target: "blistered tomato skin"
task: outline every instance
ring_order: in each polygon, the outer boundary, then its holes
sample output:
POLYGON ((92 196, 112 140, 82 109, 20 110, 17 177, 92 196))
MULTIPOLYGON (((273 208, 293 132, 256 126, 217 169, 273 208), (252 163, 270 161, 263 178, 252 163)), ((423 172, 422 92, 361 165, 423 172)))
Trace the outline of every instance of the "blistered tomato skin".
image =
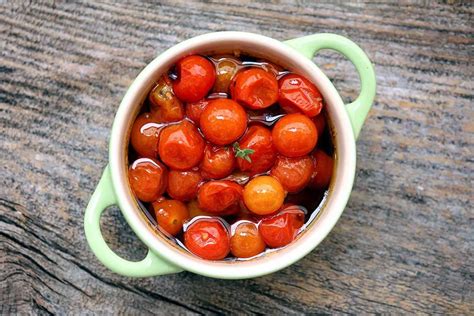
POLYGON ((167 126, 161 131, 158 149, 161 160, 169 167, 176 170, 188 170, 198 165, 202 159, 204 153, 205 143, 202 137, 196 127, 188 121, 185 120, 176 124, 167 126))
POLYGON ((207 99, 206 99, 201 100, 196 102, 186 104, 186 115, 195 125, 195 126, 199 127, 200 122, 200 118, 202 113, 211 100, 207 99))
POLYGON ((265 172, 272 167, 276 159, 277 153, 272 141, 272 135, 270 130, 262 126, 255 125, 250 127, 239 142, 239 146, 241 150, 249 149, 253 150, 253 153, 249 155, 251 162, 250 162, 243 158, 237 158, 237 164, 240 170, 244 172, 248 172, 253 175, 265 172))
POLYGON ((282 205, 285 197, 285 193, 284 189, 278 180, 270 176, 260 176, 252 179, 245 187, 243 193, 243 199, 246 206, 250 211, 258 215, 265 215, 270 214, 278 210, 282 205))
POLYGON ((287 74, 279 80, 279 93, 278 102, 282 109, 289 113, 301 112, 309 117, 313 117, 319 114, 323 106, 322 97, 316 86, 303 76, 295 74, 287 74))
POLYGON ((212 219, 199 219, 189 225, 184 234, 184 243, 187 249, 201 258, 209 260, 217 260, 224 259, 228 254, 230 250, 230 240, 229 233, 220 220, 210 218, 212 219))
POLYGON ((311 119, 302 114, 295 113, 286 115, 279 120, 275 125, 272 131, 272 137, 273 143, 280 154, 289 157, 297 157, 309 154, 315 148, 318 138, 318 134, 315 125, 311 119))
POLYGON ((214 214, 223 215, 236 214, 240 209, 239 203, 242 197, 242 187, 238 184, 232 181, 222 180, 216 180, 207 182, 200 187, 198 194, 198 200, 199 206, 203 211, 214 214))
POLYGON ((277 248, 285 246, 291 243, 297 235, 299 229, 303 226, 305 215, 303 211, 294 206, 290 206, 285 208, 276 215, 270 216, 261 220, 259 224, 259 231, 266 245, 272 248, 277 248))
POLYGON ((187 201, 192 199, 196 197, 200 185, 202 181, 202 178, 200 172, 191 170, 187 171, 183 171, 171 170, 168 174, 168 184, 167 191, 170 196, 174 199, 181 201, 187 201))
POLYGON ((158 154, 158 144, 161 127, 155 119, 153 119, 150 113, 143 113, 137 117, 132 127, 130 138, 130 141, 133 148, 141 157, 156 158, 158 154))
POLYGON ((166 75, 163 75, 149 94, 150 108, 152 115, 157 122, 161 123, 170 122, 174 122, 183 119, 184 115, 184 110, 183 106, 181 102, 174 94, 172 88, 171 83, 169 79, 166 75))
POLYGON ((204 157, 201 163, 200 167, 202 176, 206 179, 219 179, 224 178, 230 175, 233 171, 235 167, 235 157, 232 149, 225 147, 219 147, 207 144, 204 153, 204 157))
POLYGON ((232 99, 250 109, 257 110, 266 108, 277 102, 278 98, 278 83, 274 74, 271 73, 259 68, 250 68, 237 73, 231 84, 230 89, 232 99))
POLYGON ((216 78, 216 73, 213 64, 207 59, 201 56, 193 55, 182 59, 177 63, 176 67, 178 78, 173 84, 173 88, 174 92, 179 99, 185 102, 197 102, 205 97, 214 85, 216 78))
POLYGON ((327 189, 328 185, 329 186, 333 171, 334 163, 333 158, 318 148, 312 155, 314 164, 314 169, 310 183, 310 187, 314 189, 321 190, 327 189))
POLYGON ((140 158, 133 162, 129 169, 128 175, 129 177, 129 182, 132 190, 138 199, 144 202, 151 202, 157 199, 165 192, 167 184, 167 174, 168 172, 165 166, 157 160, 149 158, 140 158))
POLYGON ((185 204, 180 201, 174 200, 160 199, 152 203, 152 207, 155 213, 155 216, 160 227, 164 230, 171 235, 175 236, 182 230, 183 224, 189 217, 189 213, 187 208, 185 204))
POLYGON ((283 156, 279 156, 277 159, 275 164, 271 170, 271 175, 277 179, 278 179, 286 191, 290 193, 296 193, 300 191, 306 187, 310 181, 314 170, 313 161, 310 156, 306 156, 291 158, 283 156))
POLYGON ((200 118, 200 128, 206 139, 216 145, 221 145, 221 146, 230 144, 237 140, 245 131, 247 127, 247 115, 244 109, 237 103, 228 99, 215 99, 208 104, 203 111, 200 118))
POLYGON ((265 250, 266 246, 259 232, 256 224, 252 222, 245 222, 236 223, 236 226, 230 240, 230 248, 232 255, 238 258, 247 258, 255 256, 261 253, 265 250))

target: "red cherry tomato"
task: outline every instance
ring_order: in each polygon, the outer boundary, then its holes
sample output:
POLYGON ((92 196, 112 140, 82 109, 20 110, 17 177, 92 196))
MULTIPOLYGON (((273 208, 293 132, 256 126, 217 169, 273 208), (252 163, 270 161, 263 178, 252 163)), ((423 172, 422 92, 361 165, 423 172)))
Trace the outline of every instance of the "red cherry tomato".
POLYGON ((237 73, 230 87, 232 99, 247 107, 247 108, 257 110, 266 108, 277 102, 278 96, 278 84, 275 75, 259 68, 250 68, 237 73))
POLYGON ((189 119, 195 124, 195 126, 199 127, 200 119, 202 113, 205 108, 209 103, 212 100, 206 99, 201 100, 196 102, 186 104, 186 114, 189 119))
POLYGON ((208 104, 203 111, 200 118, 200 128, 206 139, 217 145, 226 145, 235 141, 245 132, 247 125, 247 115, 244 109, 237 103, 228 99, 215 99, 208 104))
POLYGON ((199 187, 202 181, 201 174, 197 171, 181 171, 171 170, 168 175, 168 185, 167 192, 173 199, 181 201, 187 201, 192 199, 196 197, 199 187))
POLYGON ((152 90, 149 95, 150 109, 154 118, 160 123, 167 122, 172 122, 181 120, 184 116, 184 109, 182 104, 180 100, 174 95, 169 78, 164 74, 159 80, 156 85, 152 90))
POLYGON ((173 84, 173 88, 174 92, 179 99, 186 102, 197 102, 205 97, 213 86, 216 79, 216 73, 213 64, 207 59, 201 56, 193 55, 181 59, 176 65, 176 67, 178 78, 173 84))
POLYGON ((130 138, 131 145, 138 154, 142 157, 152 158, 156 158, 158 154, 158 144, 161 127, 157 122, 149 113, 143 113, 137 117, 132 127, 130 138))
POLYGON ((171 168, 178 170, 188 170, 198 165, 202 159, 204 151, 205 143, 199 132, 193 124, 187 121, 183 121, 179 123, 165 127, 161 133, 158 147, 161 160, 171 168))
POLYGON ((184 243, 187 249, 196 255, 204 259, 211 260, 217 260, 224 259, 228 254, 230 250, 230 240, 228 232, 223 223, 218 219, 209 218, 211 219, 199 219, 191 223, 187 228, 184 234, 184 243))
POLYGON ((265 250, 266 246, 259 232, 256 224, 252 222, 239 222, 235 224, 235 229, 230 240, 230 248, 231 252, 235 257, 240 258, 247 258, 255 256, 261 253, 265 250))
POLYGON ((233 152, 230 148, 213 146, 208 144, 205 149, 204 153, 204 157, 201 163, 200 167, 202 176, 206 179, 220 179, 229 176, 233 171, 235 167, 235 157, 233 152))
POLYGON ((279 180, 282 185, 287 192, 292 193, 296 193, 300 191, 305 188, 311 179, 314 170, 312 157, 306 156, 298 157, 294 158, 291 158, 283 156, 279 156, 277 159, 275 164, 271 170, 271 175, 279 180))
POLYGON ((296 157, 303 156, 311 152, 317 143, 318 137, 317 131, 314 123, 305 115, 295 113, 297 114, 288 114, 281 118, 275 125, 272 132, 272 137, 273 143, 278 151, 283 155, 289 157, 296 157))
POLYGON ((329 185, 332 176, 334 163, 333 158, 328 155, 322 150, 318 149, 312 155, 314 163, 314 169, 310 183, 310 187, 315 189, 322 190, 326 189, 329 185))
POLYGON ((149 202, 154 201, 160 197, 165 191, 167 183, 167 170, 165 166, 157 160, 149 158, 141 158, 133 162, 133 163, 129 168, 129 173, 128 173, 130 185, 133 192, 134 192, 138 199, 144 202, 149 202))
POLYGON ((320 113, 320 114, 316 116, 312 119, 314 123, 318 133, 318 138, 321 138, 324 131, 326 127, 326 121, 325 117, 323 113, 320 113))
POLYGON ((239 149, 244 150, 248 149, 253 150, 253 153, 247 154, 252 162, 250 162, 243 157, 237 157, 237 165, 241 171, 248 172, 252 175, 265 172, 273 166, 276 158, 276 148, 273 146, 271 133, 267 128, 257 125, 251 126, 239 142, 239 149))
POLYGON ((240 185, 232 181, 222 180, 214 180, 206 183, 201 186, 198 192, 198 202, 201 209, 207 212, 215 214, 226 215, 237 213, 240 209, 239 203, 242 197, 243 189, 240 185))
POLYGON ((322 97, 316 86, 303 76, 295 74, 287 74, 279 80, 279 91, 278 102, 282 109, 289 113, 300 112, 310 117, 314 117, 320 113, 323 106, 322 97))
POLYGON ((182 230, 183 224, 189 217, 189 213, 187 208, 185 204, 180 201, 174 200, 160 199, 152 203, 152 207, 155 213, 155 216, 160 227, 164 230, 171 235, 175 236, 182 230))
POLYGON ((259 224, 259 231, 265 243, 272 248, 277 248, 285 246, 291 243, 297 235, 298 231, 304 224, 305 214, 302 210, 295 206, 290 206, 282 209, 277 215, 275 215, 264 218, 259 224))

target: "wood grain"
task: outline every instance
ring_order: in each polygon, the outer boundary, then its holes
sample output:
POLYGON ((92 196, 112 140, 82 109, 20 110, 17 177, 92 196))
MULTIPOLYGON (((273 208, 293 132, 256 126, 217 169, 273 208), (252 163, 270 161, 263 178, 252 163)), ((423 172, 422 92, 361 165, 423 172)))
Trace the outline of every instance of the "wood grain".
MULTIPOLYGON (((469 314, 474 311, 474 204, 474 105, 474 29, 472 4, 453 1, 447 3, 419 2, 364 2, 329 4, 282 1, 226 1, 138 3, 88 2, 2 2, 0 8, 0 314, 76 314, 80 313, 161 314, 218 314, 222 313, 295 314, 314 313, 347 314, 366 313, 469 314), (98 262, 86 246, 82 223, 85 207, 107 162, 107 144, 114 114, 128 86, 141 69, 161 51, 185 39, 203 33, 221 30, 237 30, 255 32, 282 40, 319 32, 332 32, 347 36, 362 46, 375 64, 378 86, 376 102, 358 141, 358 171, 353 193, 343 216, 332 232, 318 248, 298 263, 276 274, 252 280, 236 281, 213 280, 189 273, 143 279, 130 279, 113 274, 98 262)), ((127 258, 141 259, 145 251, 116 208, 104 215, 102 227, 111 247, 127 258)), ((314 59, 332 80, 347 102, 357 97, 359 81, 352 65, 334 52, 323 52, 314 59)))

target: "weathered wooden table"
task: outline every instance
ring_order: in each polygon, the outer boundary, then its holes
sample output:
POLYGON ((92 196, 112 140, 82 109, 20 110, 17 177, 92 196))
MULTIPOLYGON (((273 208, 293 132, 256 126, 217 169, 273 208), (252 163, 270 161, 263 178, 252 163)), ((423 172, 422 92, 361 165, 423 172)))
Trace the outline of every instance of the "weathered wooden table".
MULTIPOLYGON (((466 4, 395 5, 387 3, 343 4, 335 5, 280 1, 265 3, 208 1, 204 3, 180 1, 158 4, 68 3, 2 2, 0 17, 0 313, 122 313, 126 314, 149 313, 439 313, 468 314, 474 312, 474 189, 474 92, 474 6, 466 4), (348 36, 362 46, 374 62, 378 80, 378 92, 374 107, 358 141, 358 171, 353 193, 344 214, 333 231, 317 249, 298 263, 278 273, 253 280, 235 281, 214 280, 188 273, 143 279, 121 277, 105 269, 88 249, 83 232, 84 209, 107 162, 107 145, 114 114, 128 86, 141 69, 161 51, 185 39, 203 33, 221 30, 237 30, 255 32, 282 40, 319 32, 332 32, 348 36)), ((104 215, 103 230, 112 248, 127 258, 140 259, 146 249, 128 227, 119 211, 115 209, 104 215)), ((333 81, 347 102, 358 95, 358 78, 351 64, 336 53, 326 52, 314 59, 333 81)))

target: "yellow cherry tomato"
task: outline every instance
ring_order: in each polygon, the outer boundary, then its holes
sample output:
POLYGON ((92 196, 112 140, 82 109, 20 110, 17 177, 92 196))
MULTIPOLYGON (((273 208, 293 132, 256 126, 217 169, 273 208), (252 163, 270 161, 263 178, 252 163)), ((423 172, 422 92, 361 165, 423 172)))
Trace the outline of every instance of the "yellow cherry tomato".
POLYGON ((270 214, 278 210, 282 206, 285 196, 285 192, 280 182, 276 179, 270 176, 260 176, 251 180, 244 188, 243 197, 244 202, 248 209, 252 212, 259 215, 265 215, 270 214))

